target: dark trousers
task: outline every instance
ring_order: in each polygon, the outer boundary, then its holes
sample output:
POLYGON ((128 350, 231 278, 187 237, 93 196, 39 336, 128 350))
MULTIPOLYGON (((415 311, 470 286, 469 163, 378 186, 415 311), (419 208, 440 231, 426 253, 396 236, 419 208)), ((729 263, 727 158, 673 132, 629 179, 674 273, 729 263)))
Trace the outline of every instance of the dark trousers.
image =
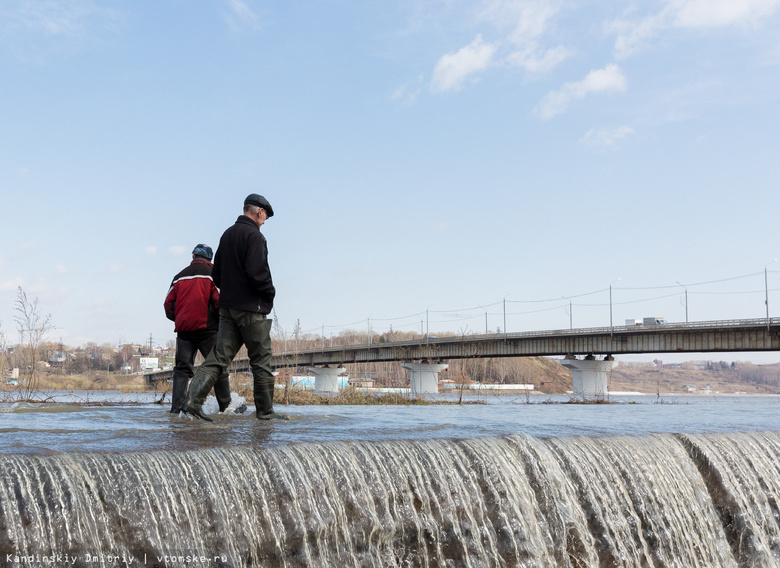
MULTIPOLYGON (((202 354, 204 358, 208 357, 216 342, 217 332, 208 330, 181 332, 177 334, 175 362, 173 381, 172 403, 170 412, 177 413, 184 410, 187 397, 187 385, 194 374, 194 362, 198 351, 202 354)), ((226 368, 219 376, 214 385, 214 392, 221 412, 229 406, 231 400, 229 378, 226 368)))
MULTIPOLYGON (((202 389, 206 391, 228 367, 242 345, 246 345, 253 377, 254 400, 258 416, 270 414, 273 410, 274 378, 270 362, 272 354, 270 331, 272 320, 257 312, 225 308, 220 308, 219 328, 214 349, 199 368, 192 389, 202 389)), ((195 390, 189 399, 194 400, 201 397, 195 390)))

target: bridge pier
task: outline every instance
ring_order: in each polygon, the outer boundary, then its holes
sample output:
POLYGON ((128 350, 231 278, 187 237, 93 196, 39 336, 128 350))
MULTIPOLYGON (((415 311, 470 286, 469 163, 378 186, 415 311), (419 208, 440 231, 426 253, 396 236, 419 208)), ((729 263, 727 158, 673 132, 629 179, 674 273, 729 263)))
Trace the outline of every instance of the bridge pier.
POLYGON ((607 372, 615 367, 617 363, 611 355, 607 355, 604 360, 600 361, 595 359, 594 355, 588 355, 585 359, 579 360, 572 356, 568 356, 560 362, 565 367, 572 370, 572 378, 573 384, 572 395, 586 398, 603 399, 607 396, 608 392, 607 377, 607 372))
POLYGON ((337 393, 339 391, 338 384, 338 376, 347 369, 339 367, 334 368, 328 367, 309 367, 307 370, 315 375, 315 384, 314 388, 315 392, 333 392, 337 393))
POLYGON ((434 394, 438 393, 438 373, 448 367, 448 364, 434 363, 422 363, 406 362, 400 366, 410 371, 410 394, 413 396, 424 394, 434 394))

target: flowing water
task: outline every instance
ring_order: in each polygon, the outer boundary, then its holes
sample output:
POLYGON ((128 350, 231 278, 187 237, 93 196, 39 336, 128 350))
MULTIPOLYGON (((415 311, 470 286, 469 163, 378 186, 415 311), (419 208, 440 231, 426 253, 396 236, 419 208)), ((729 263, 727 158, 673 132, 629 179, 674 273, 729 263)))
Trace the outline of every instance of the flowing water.
MULTIPOLYGON (((289 407, 290 422, 261 423, 248 414, 217 415, 212 425, 166 414, 159 405, 87 408, 76 405, 8 406, 0 410, 0 566, 372 566, 682 567, 780 567, 780 398, 694 397, 660 401, 650 396, 609 405, 517 404, 521 399, 494 398, 483 405, 400 407, 289 407)), ((548 396, 535 402, 556 402, 548 396)))

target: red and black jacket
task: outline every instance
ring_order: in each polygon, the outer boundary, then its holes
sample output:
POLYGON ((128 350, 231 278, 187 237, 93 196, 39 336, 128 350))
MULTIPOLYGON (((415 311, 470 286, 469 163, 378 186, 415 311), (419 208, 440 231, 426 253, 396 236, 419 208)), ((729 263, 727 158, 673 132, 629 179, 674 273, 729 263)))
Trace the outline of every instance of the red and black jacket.
POLYGON ((218 309, 219 291, 212 279, 212 264, 204 259, 196 258, 184 269, 174 277, 164 303, 166 317, 175 322, 175 332, 197 331, 206 329, 216 331, 218 327, 218 309))

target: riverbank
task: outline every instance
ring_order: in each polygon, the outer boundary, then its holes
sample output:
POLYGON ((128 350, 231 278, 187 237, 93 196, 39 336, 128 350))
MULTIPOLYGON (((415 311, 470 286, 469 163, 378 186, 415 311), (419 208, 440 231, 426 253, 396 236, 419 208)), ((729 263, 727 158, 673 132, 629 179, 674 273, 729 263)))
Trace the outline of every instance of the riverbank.
MULTIPOLYGON (((620 363, 608 376, 609 393, 616 396, 637 395, 669 395, 678 396, 694 394, 723 395, 776 395, 780 393, 780 364, 768 365, 755 365, 748 363, 707 363, 693 362, 675 366, 650 363, 620 363)), ((35 388, 30 390, 23 377, 17 385, 0 384, 0 402, 11 402, 26 399, 24 395, 32 391, 34 400, 46 401, 49 391, 117 391, 125 393, 141 393, 151 390, 142 375, 102 372, 75 375, 47 374, 36 377, 35 388)), ((572 389, 571 374, 553 359, 533 358, 524 364, 535 366, 520 377, 522 383, 534 385, 531 392, 522 384, 514 391, 508 384, 468 384, 462 389, 456 384, 441 385, 441 393, 505 397, 526 397, 536 395, 565 395, 572 389)), ((381 387, 381 377, 375 389, 347 389, 336 395, 323 395, 298 387, 291 387, 287 393, 284 384, 277 384, 275 396, 276 403, 329 405, 348 404, 430 404, 429 398, 410 399, 408 389, 381 387)), ((252 377, 246 374, 233 374, 231 378, 231 390, 247 400, 252 400, 252 377)), ((161 404, 170 404, 171 382, 160 382, 152 388, 161 404)))

